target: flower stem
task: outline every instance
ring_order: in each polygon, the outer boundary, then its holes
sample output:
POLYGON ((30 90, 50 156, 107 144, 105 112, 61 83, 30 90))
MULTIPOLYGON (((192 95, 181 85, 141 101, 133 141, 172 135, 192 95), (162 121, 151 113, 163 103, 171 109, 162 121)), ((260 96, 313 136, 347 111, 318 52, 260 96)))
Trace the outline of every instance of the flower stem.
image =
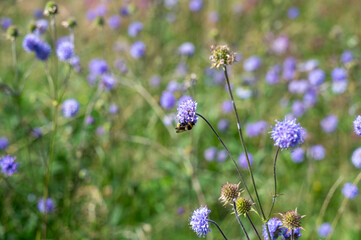
POLYGON ((219 226, 215 221, 209 219, 206 221, 213 223, 218 229, 224 238, 225 240, 229 240, 227 238, 219 226))
POLYGON ((291 232, 291 240, 294 240, 294 229, 292 229, 291 232))
POLYGON ((261 238, 253 222, 248 213, 246 213, 246 215, 254 230, 257 235, 258 239, 261 240, 261 238))
POLYGON ((19 75, 18 66, 16 50, 16 41, 15 39, 11 41, 12 43, 12 51, 13 61, 15 72, 15 79, 14 86, 13 88, 17 95, 21 94, 19 92, 19 75))
POLYGON ((241 227, 247 239, 250 240, 250 239, 240 219, 238 214, 235 201, 233 201, 233 206, 234 210, 237 220, 241 227))
POLYGON ((267 220, 266 224, 267 222, 268 224, 268 221, 272 213, 273 208, 277 197, 277 182, 276 169, 276 165, 278 156, 280 149, 280 147, 278 147, 274 160, 273 172, 274 180, 274 193, 272 203, 269 214, 267 220))

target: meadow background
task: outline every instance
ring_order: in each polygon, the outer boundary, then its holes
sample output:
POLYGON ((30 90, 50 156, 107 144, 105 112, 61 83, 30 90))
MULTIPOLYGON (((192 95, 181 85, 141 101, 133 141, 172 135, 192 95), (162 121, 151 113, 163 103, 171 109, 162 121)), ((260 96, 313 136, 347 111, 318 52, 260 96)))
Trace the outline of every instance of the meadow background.
MULTIPOLYGON (((268 128, 255 138, 245 133, 246 146, 255 159, 252 164, 259 193, 265 209, 270 209, 273 190, 272 169, 275 150, 269 132, 276 121, 296 113, 298 122, 307 130, 307 137, 302 147, 306 152, 303 162, 293 162, 289 149, 280 153, 277 169, 280 196, 275 205, 274 214, 296 208, 305 217, 302 222, 302 239, 322 239, 317 234, 317 227, 324 222, 333 222, 345 197, 341 191, 344 183, 353 182, 360 171, 350 162, 353 151, 360 146, 360 137, 353 132, 353 120, 361 113, 360 26, 361 0, 284 1, 280 0, 204 1, 199 9, 187 0, 98 1, 94 0, 58 1, 59 13, 55 16, 57 37, 68 36, 71 32, 60 24, 73 16, 77 22, 74 32, 75 53, 80 59, 80 68, 72 69, 66 62, 58 61, 58 80, 70 76, 62 100, 73 98, 80 103, 79 113, 70 119, 61 114, 62 102, 54 103, 48 83, 45 64, 23 49, 22 42, 29 29, 29 24, 39 18, 50 19, 39 15, 47 1, 19 1, 1 0, 0 7, 2 26, 0 41, 0 136, 8 139, 8 144, 1 151, 1 155, 17 156, 18 170, 12 176, 0 175, 0 239, 41 239, 43 215, 38 209, 38 200, 43 197, 53 131, 53 110, 55 105, 59 113, 49 185, 49 195, 56 208, 47 215, 47 239, 197 239, 195 233, 190 229, 188 220, 193 210, 206 203, 211 212, 210 217, 219 224, 230 239, 239 239, 243 236, 234 216, 218 200, 221 185, 227 182, 236 183, 240 181, 231 160, 222 158, 221 145, 205 123, 199 120, 190 132, 175 134, 177 100, 184 95, 191 95, 198 103, 197 111, 208 119, 218 130, 237 160, 242 151, 233 112, 224 111, 223 102, 229 100, 221 70, 210 69, 210 45, 215 44, 226 44, 237 53, 238 62, 234 63, 229 70, 242 125, 262 120, 268 123, 268 128), (309 70, 304 64, 317 59, 319 68, 325 72, 324 82, 313 89, 314 94, 309 98, 289 91, 289 82, 308 78, 309 70), (105 59, 117 84, 109 90, 101 90, 90 82, 88 63, 94 58, 105 59), (6 36, 4 18, 10 18, 19 30, 19 37, 15 40, 19 81, 15 81, 16 73, 13 62, 12 43, 6 36), (340 67, 347 71, 348 88, 340 94, 332 90, 332 69, 340 67), (282 77, 283 62, 291 56, 298 62, 295 72, 289 81, 282 77), (327 133, 322 130, 319 122, 331 114, 337 116, 338 122, 335 132, 327 133), (268 84, 265 79, 267 72, 277 63, 281 68, 277 84, 268 84), (244 60, 257 55, 263 63, 254 71, 245 71, 244 60), (325 158, 316 161, 310 154, 310 147, 320 144, 325 148, 325 158), (145 54, 135 58, 130 49, 137 40, 145 43, 145 54), (324 214, 319 214, 332 185, 335 189, 324 214), (129 33, 129 24, 140 21, 143 27, 135 34, 129 33), (353 60, 349 62, 341 61, 341 55, 346 51, 352 52, 353 60), (180 46, 186 42, 193 43, 194 50, 181 51, 180 46), (293 108, 293 102, 300 100, 305 111, 293 108), (109 23, 111 15, 120 20, 119 25, 109 23), (95 118, 92 124, 84 124, 87 116, 95 118), (296 6, 299 15, 288 11, 296 6), (209 147, 214 147, 210 154, 204 154, 209 147), (175 97, 164 97, 165 91, 175 97), (99 24, 100 17, 104 20, 104 25, 99 24), (33 134, 36 128, 41 134, 33 134), (11 89, 19 90, 16 95, 11 89)), ((361 206, 359 197, 348 201, 331 239, 361 239, 361 206)), ((52 37, 50 27, 41 35, 50 45, 52 37)), ((52 72, 55 55, 54 48, 47 64, 52 72)), ((221 238, 214 228, 207 239, 221 238)), ((261 230, 262 223, 255 218, 257 226, 261 230)))

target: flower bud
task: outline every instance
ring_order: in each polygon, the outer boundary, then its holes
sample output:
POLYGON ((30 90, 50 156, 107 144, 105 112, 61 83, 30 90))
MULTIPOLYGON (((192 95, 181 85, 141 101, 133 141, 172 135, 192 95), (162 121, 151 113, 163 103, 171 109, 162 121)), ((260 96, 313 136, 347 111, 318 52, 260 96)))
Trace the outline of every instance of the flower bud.
POLYGON ((44 15, 47 16, 56 15, 58 12, 58 8, 57 4, 56 4, 52 1, 51 1, 47 2, 47 3, 44 10, 44 15))
POLYGON ((7 30, 7 38, 11 40, 15 40, 18 36, 19 35, 18 28, 15 26, 14 25, 10 26, 7 30))
POLYGON ((62 22, 62 25, 66 28, 73 28, 77 26, 77 22, 76 22, 75 18, 70 18, 67 20, 62 22))
POLYGON ((236 208, 238 215, 246 215, 252 208, 252 203, 249 199, 242 197, 240 197, 235 200, 236 206, 236 208))

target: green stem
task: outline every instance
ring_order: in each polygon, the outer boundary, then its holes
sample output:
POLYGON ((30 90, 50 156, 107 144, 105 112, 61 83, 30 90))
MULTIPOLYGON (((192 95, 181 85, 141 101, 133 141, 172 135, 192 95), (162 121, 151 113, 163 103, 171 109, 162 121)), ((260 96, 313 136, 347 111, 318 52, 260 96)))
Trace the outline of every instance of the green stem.
POLYGON ((254 230, 259 240, 261 240, 261 238, 253 222, 248 213, 246 213, 246 215, 248 219, 252 226, 252 227, 254 230))
POLYGON ((276 169, 276 165, 278 156, 280 149, 280 147, 278 147, 274 160, 273 172, 274 180, 274 193, 272 201, 272 203, 268 217, 266 223, 268 223, 268 221, 272 213, 273 208, 276 201, 277 195, 277 182, 276 169))
POLYGON ((246 231, 246 230, 243 225, 238 214, 235 201, 233 201, 233 204, 234 212, 236 216, 237 220, 243 231, 247 239, 250 240, 250 239, 246 231))
POLYGON ((21 94, 19 92, 19 75, 18 66, 16 50, 16 37, 13 41, 12 39, 12 51, 13 61, 15 72, 15 79, 14 86, 13 88, 17 95, 21 94))

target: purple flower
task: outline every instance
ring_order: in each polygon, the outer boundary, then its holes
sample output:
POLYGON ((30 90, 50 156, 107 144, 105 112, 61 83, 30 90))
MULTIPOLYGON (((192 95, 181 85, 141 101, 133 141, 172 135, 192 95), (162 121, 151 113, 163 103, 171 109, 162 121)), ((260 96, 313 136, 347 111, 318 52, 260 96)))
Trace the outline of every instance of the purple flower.
POLYGON ((258 136, 262 134, 266 131, 268 126, 267 122, 263 121, 257 121, 259 122, 248 123, 246 126, 245 130, 248 137, 253 137, 258 136))
POLYGON ((106 61, 101 59, 93 59, 89 62, 88 67, 88 69, 90 73, 96 76, 101 75, 107 73, 109 69, 108 65, 106 61))
POLYGON ((131 37, 136 37, 143 29, 143 24, 141 22, 135 21, 137 22, 133 22, 129 24, 128 29, 128 35, 131 37))
POLYGON ((109 113, 113 115, 117 113, 118 111, 119 110, 117 105, 115 104, 111 104, 109 107, 109 113))
POLYGON ((227 101, 229 100, 225 101, 222 103, 222 111, 225 113, 231 113, 233 110, 233 106, 232 101, 227 101))
POLYGON ((1 172, 8 176, 10 176, 14 174, 17 170, 18 163, 15 162, 16 157, 13 157, 9 155, 6 156, 1 158, 0 161, 1 172))
POLYGON ((167 89, 167 91, 174 92, 180 89, 180 84, 179 84, 174 80, 170 81, 167 85, 166 91, 167 89))
MULTIPOLYGON (((239 155, 238 161, 240 166, 245 169, 248 169, 248 165, 247 160, 245 153, 243 153, 239 155)), ((251 153, 248 153, 248 157, 250 165, 252 166, 253 162, 253 157, 251 153)))
POLYGON ((121 7, 119 10, 120 15, 121 15, 125 17, 129 16, 130 14, 130 7, 128 5, 121 7))
POLYGON ((345 69, 341 68, 335 68, 334 70, 333 68, 331 75, 334 82, 347 80, 347 73, 345 69))
POLYGON ((296 163, 300 163, 304 161, 304 151, 305 153, 304 149, 300 148, 297 148, 291 151, 291 159, 296 163))
POLYGON ((323 131, 327 133, 331 133, 336 130, 338 124, 338 120, 337 116, 333 115, 330 115, 325 118, 321 120, 320 124, 323 131))
POLYGON ((181 44, 178 49, 178 52, 182 55, 188 56, 192 56, 193 55, 195 51, 195 47, 194 47, 193 43, 189 42, 184 42, 186 43, 181 44))
POLYGON ((209 210, 208 210, 207 206, 202 207, 202 205, 199 209, 195 209, 190 219, 189 218, 190 223, 189 223, 192 229, 197 235, 199 237, 205 237, 211 230, 209 229, 208 216, 211 211, 209 210))
POLYGON ((295 117, 299 117, 303 115, 305 113, 305 109, 306 110, 304 105, 302 101, 297 100, 295 101, 294 102, 292 106, 292 112, 295 117))
POLYGON ((320 85, 324 82, 325 76, 325 75, 324 71, 320 69, 316 69, 316 70, 311 71, 308 76, 308 79, 311 84, 311 85, 315 86, 319 86, 320 85))
POLYGON ((41 9, 35 9, 33 12, 33 16, 35 19, 39 19, 43 17, 43 10, 41 9))
POLYGON ((301 80, 297 81, 291 81, 288 86, 289 93, 290 92, 294 94, 303 94, 308 90, 309 86, 309 84, 307 80, 301 80))
POLYGON ((0 150, 4 150, 8 147, 9 143, 8 139, 5 137, 0 137, 0 150))
POLYGON ((168 91, 164 91, 162 94, 160 101, 161 106, 166 109, 168 110, 172 108, 175 105, 176 99, 173 94, 173 93, 168 91))
POLYGON ((303 63, 299 64, 299 70, 303 72, 308 72, 313 70, 317 68, 319 64, 318 60, 314 59, 310 59, 312 60, 309 60, 303 63))
POLYGON ((99 137, 100 136, 104 135, 105 131, 104 127, 103 126, 99 126, 98 128, 97 126, 96 133, 99 137))
MULTIPOLYGON (((280 236, 281 232, 281 228, 283 224, 281 220, 277 218, 273 218, 269 220, 267 224, 268 226, 269 231, 271 236, 271 240, 275 240, 276 239, 280 236)), ((268 236, 268 234, 267 229, 265 224, 263 227, 263 236, 265 240, 270 240, 268 236)))
POLYGON ((304 139, 303 130, 299 123, 297 125, 296 120, 297 119, 291 120, 289 120, 285 119, 284 121, 280 122, 276 120, 277 123, 271 132, 271 138, 275 141, 274 145, 284 149, 292 148, 303 143, 304 139))
POLYGON ((250 57, 244 61, 243 67, 246 72, 252 72, 256 70, 261 67, 262 63, 262 60, 257 56, 253 56, 251 57, 250 57))
POLYGON ((114 87, 116 83, 116 80, 114 76, 110 74, 105 74, 101 76, 101 80, 102 86, 104 86, 107 91, 111 91, 114 87))
POLYGON ((345 183, 344 186, 342 190, 342 192, 345 197, 349 199, 353 199, 353 198, 357 197, 357 196, 359 192, 358 188, 355 184, 354 186, 353 184, 348 182, 349 183, 345 183))
POLYGON ((154 87, 158 87, 160 85, 161 81, 161 77, 158 75, 153 75, 149 80, 149 82, 150 86, 154 87))
POLYGON ((220 150, 219 152, 218 150, 217 157, 217 161, 219 162, 223 162, 227 159, 228 155, 229 154, 225 151, 227 150, 220 150))
POLYGON ((13 23, 11 19, 6 17, 2 17, 4 18, 1 18, 1 25, 2 29, 6 31, 12 24, 13 26, 13 23))
POLYGON ((35 34, 39 34, 40 35, 44 33, 48 28, 48 21, 45 19, 40 19, 35 22, 36 28, 34 32, 35 34))
POLYGON ((192 99, 189 99, 179 103, 177 110, 178 113, 177 114, 178 122, 182 124, 191 123, 195 124, 197 121, 198 117, 196 114, 197 103, 192 99))
POLYGON ((111 16, 109 17, 107 22, 109 27, 114 30, 118 28, 120 26, 121 20, 120 16, 116 15, 111 16))
POLYGON ((341 62, 345 64, 346 64, 352 61, 353 60, 353 56, 352 52, 348 51, 344 51, 341 56, 341 62))
POLYGON ((284 54, 287 50, 289 46, 289 40, 287 36, 279 36, 273 41, 272 45, 272 49, 276 54, 280 55, 284 54))
POLYGON ((53 200, 50 198, 48 198, 44 203, 44 198, 40 198, 42 199, 39 199, 38 204, 38 210, 42 213, 47 212, 47 213, 51 212, 55 210, 55 205, 54 207, 53 200))
POLYGON ((72 58, 74 53, 74 46, 71 42, 67 41, 63 41, 65 42, 61 42, 57 47, 56 52, 59 59, 60 60, 62 61, 66 61, 72 58))
MULTIPOLYGON (((292 239, 291 238, 292 231, 289 229, 285 227, 282 227, 281 230, 282 230, 282 234, 284 238, 284 239, 288 240, 292 239)), ((302 234, 300 232, 300 228, 295 228, 293 234, 294 238, 293 239, 297 240, 298 238, 302 236, 302 234)))
POLYGON ((210 22, 215 23, 219 21, 219 13, 216 11, 212 11, 208 14, 208 18, 210 22))
POLYGON ((35 139, 40 138, 43 134, 43 132, 41 128, 40 127, 36 127, 32 129, 31 134, 35 139))
POLYGON ((85 123, 88 125, 90 125, 94 123, 94 118, 90 116, 87 116, 85 120, 85 123))
POLYGON ((220 119, 217 125, 217 127, 220 132, 224 132, 228 129, 229 125, 229 121, 226 119, 220 119))
POLYGON ((76 116, 77 112, 78 113, 80 106, 78 102, 74 99, 68 99, 64 101, 62 105, 62 110, 64 117, 69 118, 76 116))
POLYGON ((114 67, 124 74, 126 74, 128 72, 128 68, 125 61, 121 60, 122 59, 118 59, 114 61, 114 67))
POLYGON ((283 64, 283 78, 287 81, 289 81, 293 79, 295 74, 296 66, 296 61, 293 57, 289 57, 287 58, 286 58, 283 64))
POLYGON ((133 58, 138 59, 144 56, 146 51, 146 47, 144 43, 142 41, 138 41, 136 42, 131 46, 130 50, 130 54, 133 58))
POLYGON ((275 84, 279 82, 280 74, 281 69, 279 65, 274 65, 266 74, 265 81, 266 79, 266 83, 271 85, 275 84))
POLYGON ((309 151, 310 155, 310 157, 314 159, 315 160, 320 160, 324 159, 326 152, 325 153, 325 148, 321 145, 315 145, 311 147, 309 151))
POLYGON ((358 148, 354 151, 352 155, 351 160, 353 164, 356 168, 361 168, 361 147, 359 148, 358 148))
POLYGON ((296 7, 293 7, 289 8, 289 9, 287 13, 289 19, 296 19, 299 15, 299 9, 296 7))
POLYGON ((189 7, 190 11, 195 12, 197 12, 201 10, 203 6, 203 1, 201 0, 190 0, 189 3, 189 7))
POLYGON ((361 115, 358 115, 354 121, 353 122, 354 127, 354 131, 357 135, 361 136, 361 115))
POLYGON ((314 106, 317 103, 318 99, 317 95, 318 93, 316 89, 310 89, 304 94, 303 101, 303 102, 306 108, 310 108, 314 106))
POLYGON ((73 68, 75 72, 79 73, 81 71, 80 58, 77 56, 72 56, 68 61, 69 63, 73 68))
POLYGON ((216 158, 217 152, 217 148, 215 147, 209 147, 211 148, 207 148, 204 152, 204 156, 205 160, 209 161, 209 162, 214 160, 216 158))
POLYGON ((28 34, 24 37, 22 45, 25 51, 30 52, 34 52, 36 56, 39 60, 43 61, 47 60, 51 53, 51 46, 38 36, 34 34, 28 34))
POLYGON ((321 237, 326 238, 332 231, 332 227, 330 223, 326 222, 324 223, 318 227, 318 235, 321 237))

